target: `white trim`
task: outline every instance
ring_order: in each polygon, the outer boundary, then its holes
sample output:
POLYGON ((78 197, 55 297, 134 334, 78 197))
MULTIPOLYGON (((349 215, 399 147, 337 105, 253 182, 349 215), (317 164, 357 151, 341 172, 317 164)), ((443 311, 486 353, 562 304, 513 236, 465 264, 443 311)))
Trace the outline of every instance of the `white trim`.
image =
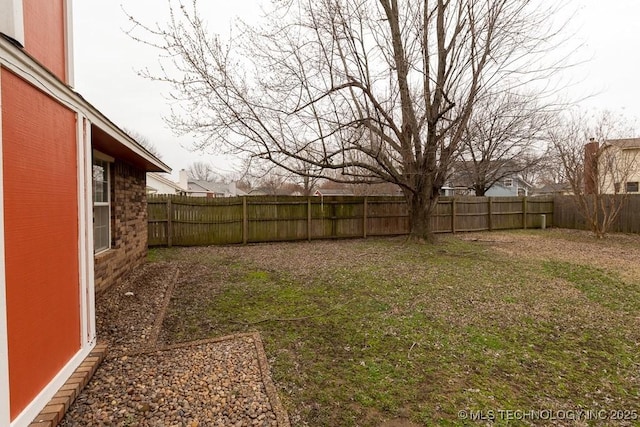
POLYGON ((63 5, 65 18, 64 27, 65 41, 65 65, 66 83, 73 88, 75 85, 74 50, 73 37, 73 25, 72 0, 65 0, 63 5))
POLYGON ((11 424, 4 424, 13 427, 26 427, 30 425, 40 412, 47 404, 68 379, 81 364, 94 348, 96 344, 92 344, 81 348, 59 372, 15 419, 11 424))
MULTIPOLYGON (((84 199, 86 212, 85 221, 85 227, 87 242, 85 252, 87 256, 86 260, 87 266, 87 290, 88 327, 87 331, 90 345, 93 347, 96 342, 95 303, 95 285, 94 278, 95 274, 94 265, 93 236, 93 217, 92 194, 91 185, 87 185, 87 187, 84 199)), ((86 173, 85 178, 89 184, 92 179, 92 167, 91 124, 89 120, 83 118, 84 125, 85 145, 85 163, 86 173)))
POLYGON ((0 32, 5 34, 18 41, 23 47, 25 43, 24 30, 23 5, 23 0, 0 0, 0 32))
POLYGON ((46 94, 51 96, 71 110, 82 113, 90 122, 98 127, 114 139, 137 155, 165 172, 171 172, 170 168, 137 143, 121 129, 117 126, 70 87, 66 85, 18 48, 0 36, 0 65, 5 67, 46 94))
MULTIPOLYGON (((3 238, 0 238, 0 425, 9 425, 10 421, 9 377, 8 355, 7 305, 6 294, 5 259, 4 230, 4 213, 3 166, 2 113, 2 94, 0 88, 0 234, 3 238)), ((1 84, 1 69, 0 71, 0 86, 1 84)))
POLYGON ((89 200, 91 200, 92 218, 91 224, 92 232, 92 237, 91 241, 93 245, 93 252, 94 256, 109 250, 111 249, 111 188, 112 184, 111 169, 111 162, 95 155, 101 153, 93 149, 94 156, 91 160, 91 174, 88 178, 92 181, 91 191, 89 195, 89 200), (94 197, 93 188, 93 165, 96 160, 106 164, 106 168, 107 198, 107 202, 96 202, 94 197), (107 239, 107 246, 96 251, 94 238, 95 238, 94 228, 95 226, 95 207, 108 207, 107 239))
POLYGON ((90 126, 83 115, 77 113, 77 151, 78 173, 78 221, 79 245, 78 249, 80 270, 79 275, 80 289, 79 289, 81 325, 81 346, 95 344, 96 335, 95 330, 95 306, 93 294, 93 274, 91 274, 93 267, 93 250, 91 242, 93 241, 91 222, 92 218, 91 190, 92 186, 90 185, 92 177, 90 126))

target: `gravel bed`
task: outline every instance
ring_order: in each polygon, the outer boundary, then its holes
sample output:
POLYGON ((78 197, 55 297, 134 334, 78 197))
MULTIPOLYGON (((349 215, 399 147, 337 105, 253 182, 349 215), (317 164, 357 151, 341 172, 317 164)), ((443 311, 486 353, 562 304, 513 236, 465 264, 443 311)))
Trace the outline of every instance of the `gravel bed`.
POLYGON ((154 263, 144 265, 124 281, 96 298, 96 326, 99 340, 109 343, 107 358, 66 414, 59 426, 173 426, 190 427, 213 426, 290 426, 269 375, 268 366, 259 334, 245 334, 211 340, 167 346, 158 341, 167 304, 179 275, 189 276, 190 272, 181 272, 176 263, 154 263))
POLYGON ((78 398, 63 421, 61 426, 84 426, 103 425, 126 426, 130 425, 145 426, 253 426, 270 427, 279 425, 264 384, 254 336, 241 336, 214 342, 202 343, 180 348, 174 348, 109 359, 104 362, 90 383, 78 398))

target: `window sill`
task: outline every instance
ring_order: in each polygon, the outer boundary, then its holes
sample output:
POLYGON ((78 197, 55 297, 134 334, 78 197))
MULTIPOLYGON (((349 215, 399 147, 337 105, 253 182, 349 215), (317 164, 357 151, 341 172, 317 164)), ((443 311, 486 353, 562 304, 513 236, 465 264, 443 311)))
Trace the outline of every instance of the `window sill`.
POLYGON ((107 248, 94 253, 94 258, 101 258, 105 256, 111 252, 111 248, 107 248))

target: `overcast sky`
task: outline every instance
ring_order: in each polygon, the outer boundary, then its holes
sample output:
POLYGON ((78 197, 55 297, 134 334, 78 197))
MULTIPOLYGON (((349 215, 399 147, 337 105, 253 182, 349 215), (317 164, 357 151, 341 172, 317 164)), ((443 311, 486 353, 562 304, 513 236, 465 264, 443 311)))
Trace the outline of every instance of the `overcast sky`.
MULTIPOLYGON (((131 39, 123 31, 131 26, 123 9, 147 23, 166 22, 167 3, 163 0, 111 0, 104 1, 87 0, 75 0, 73 4, 74 26, 75 88, 91 103, 119 126, 132 130, 148 138, 159 150, 163 159, 174 171, 173 175, 177 178, 177 172, 195 161, 213 162, 222 174, 231 172, 234 166, 230 160, 187 150, 191 141, 187 138, 178 138, 167 127, 162 119, 169 111, 165 97, 169 88, 138 76, 136 70, 158 63, 158 52, 131 39)), ((636 24, 640 13, 640 3, 635 0, 572 0, 572 10, 578 10, 569 27, 576 40, 582 43, 580 58, 590 58, 589 63, 575 70, 575 86, 571 92, 574 97, 592 96, 580 102, 585 108, 614 110, 636 120, 640 119, 640 84, 638 74, 640 67, 640 25, 636 24)), ((202 13, 209 23, 209 29, 224 34, 229 32, 231 19, 238 17, 250 21, 259 15, 258 0, 200 1, 202 13)))

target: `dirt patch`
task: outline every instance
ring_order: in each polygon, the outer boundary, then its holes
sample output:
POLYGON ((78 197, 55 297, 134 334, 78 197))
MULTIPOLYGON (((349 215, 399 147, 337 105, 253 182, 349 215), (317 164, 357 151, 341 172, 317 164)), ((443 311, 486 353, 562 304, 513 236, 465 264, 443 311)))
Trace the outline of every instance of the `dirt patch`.
POLYGON ((640 280, 640 235, 622 234, 611 234, 602 239, 598 239, 590 232, 578 230, 554 229, 549 229, 544 231, 524 232, 491 232, 460 234, 459 238, 463 240, 476 241, 491 247, 504 254, 528 259, 559 260, 604 268, 610 268, 619 271, 623 277, 632 280, 640 280))
POLYGON ((155 320, 163 318, 163 304, 177 272, 177 265, 173 263, 145 264, 136 270, 119 284, 109 289, 96 298, 96 328, 98 339, 108 344, 108 357, 115 357, 155 346, 159 330, 155 320))

